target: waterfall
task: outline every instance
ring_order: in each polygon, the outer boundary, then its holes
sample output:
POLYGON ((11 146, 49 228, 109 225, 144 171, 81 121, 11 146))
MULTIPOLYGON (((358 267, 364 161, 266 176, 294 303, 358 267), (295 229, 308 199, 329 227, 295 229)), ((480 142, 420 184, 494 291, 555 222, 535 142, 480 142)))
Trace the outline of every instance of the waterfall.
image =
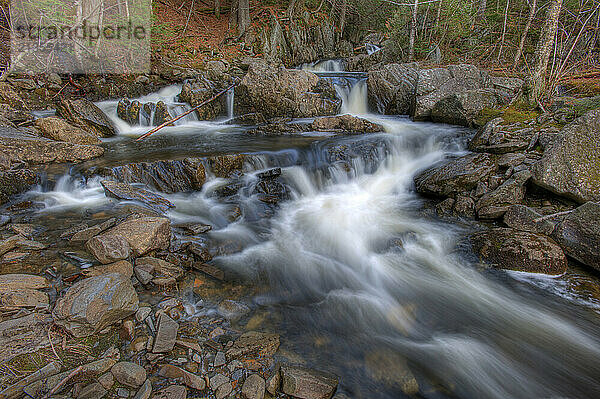
POLYGON ((234 116, 234 108, 235 92, 235 88, 233 87, 227 91, 227 115, 228 119, 232 119, 234 116))
POLYGON ((366 43, 365 46, 366 51, 368 55, 371 55, 381 50, 381 47, 378 46, 370 43, 366 43))

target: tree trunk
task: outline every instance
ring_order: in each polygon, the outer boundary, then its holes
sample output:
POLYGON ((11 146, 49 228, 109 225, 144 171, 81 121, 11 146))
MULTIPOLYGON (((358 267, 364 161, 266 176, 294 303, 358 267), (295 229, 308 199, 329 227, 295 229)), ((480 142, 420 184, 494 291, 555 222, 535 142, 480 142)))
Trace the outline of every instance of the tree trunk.
POLYGON ((546 20, 542 29, 541 35, 536 48, 535 61, 533 70, 529 80, 529 86, 530 90, 529 97, 529 102, 536 105, 545 93, 546 83, 546 74, 549 60, 556 36, 562 4, 562 0, 552 0, 548 10, 546 20))
POLYGON ((347 9, 347 0, 343 0, 342 7, 341 6, 340 25, 340 38, 343 37, 344 30, 345 26, 347 9))
POLYGON ((415 0, 413 5, 412 16, 410 25, 409 46, 409 61, 413 61, 414 59, 415 46, 415 42, 417 22, 417 16, 419 0, 415 0))
POLYGON ((506 29, 507 23, 510 0, 507 0, 506 5, 504 16, 503 30, 502 33, 500 46, 497 58, 497 62, 500 63, 500 60, 505 40, 506 29))
POLYGON ((239 0, 238 5, 238 16, 237 20, 238 24, 238 32, 240 36, 244 36, 249 26, 250 22, 249 4, 249 0, 239 0))
POLYGON ((513 69, 517 69, 523 51, 527 36, 536 12, 537 0, 532 0, 530 7, 530 12, 528 20, 525 27, 521 38, 520 43, 514 62, 513 69))
POLYGON ((220 0, 215 0, 215 15, 218 19, 220 16, 220 0))

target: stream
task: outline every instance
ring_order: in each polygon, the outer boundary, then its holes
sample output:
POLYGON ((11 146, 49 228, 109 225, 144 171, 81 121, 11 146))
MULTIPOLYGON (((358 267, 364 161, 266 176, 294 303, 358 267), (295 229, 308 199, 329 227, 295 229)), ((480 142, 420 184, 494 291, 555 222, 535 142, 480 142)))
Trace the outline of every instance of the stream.
MULTIPOLYGON (((116 117, 116 101, 98 104, 117 125, 119 136, 105 140, 106 156, 65 172, 49 173, 47 182, 26 195, 38 205, 30 218, 48 226, 73 224, 94 213, 109 212, 120 204, 106 198, 97 178, 84 178, 79 172, 90 167, 107 167, 131 162, 238 153, 248 154, 244 175, 235 181, 240 186, 235 196, 224 199, 215 193, 232 180, 210 176, 201 192, 161 194, 177 206, 167 213, 173 223, 194 221, 213 225, 213 231, 193 239, 230 248, 212 261, 246 286, 257 287, 241 298, 253 313, 238 322, 241 329, 251 316, 261 330, 282 334, 281 356, 289 361, 332 372, 341 377, 340 390, 353 398, 404 398, 418 383, 418 398, 600 398, 600 356, 599 301, 572 288, 572 282, 589 278, 572 270, 568 276, 552 277, 481 268, 463 237, 480 226, 473 221, 441 221, 426 200, 414 193, 413 176, 419 171, 447 157, 464 154, 469 129, 426 123, 415 123, 402 116, 383 116, 368 113, 366 80, 353 74, 344 77, 343 66, 334 61, 302 66, 334 80, 343 104, 342 112, 355 114, 385 126, 385 133, 345 136, 311 132, 293 136, 267 137, 246 135, 247 127, 227 124, 234 114, 232 92, 228 96, 228 117, 208 123, 188 116, 138 145, 133 139, 148 130, 147 126, 132 127, 116 117), (259 201, 254 191, 258 173, 276 167, 282 168, 281 180, 286 184, 287 200, 274 207, 259 201), (240 207, 243 217, 231 222, 227 216, 234 204, 240 207)), ((165 101, 174 114, 184 112, 188 107, 175 101, 181 87, 171 86, 139 101, 165 101)), ((187 300, 194 304, 204 299, 190 293, 187 300)))

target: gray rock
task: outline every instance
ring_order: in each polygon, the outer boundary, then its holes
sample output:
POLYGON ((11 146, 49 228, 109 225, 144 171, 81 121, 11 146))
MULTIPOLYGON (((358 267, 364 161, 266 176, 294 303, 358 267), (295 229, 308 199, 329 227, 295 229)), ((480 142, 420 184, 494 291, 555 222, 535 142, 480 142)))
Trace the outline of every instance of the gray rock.
POLYGON ((128 398, 130 394, 129 390, 128 390, 124 388, 120 387, 121 388, 117 388, 116 392, 118 397, 123 398, 128 398))
POLYGON ((527 181, 531 178, 531 173, 528 169, 516 173, 495 190, 484 195, 480 198, 476 205, 477 213, 480 219, 494 219, 502 217, 511 205, 515 205, 521 203, 524 199, 526 190, 525 185, 527 181))
POLYGON ((157 392, 153 395, 153 399, 187 399, 187 390, 185 386, 177 385, 172 385, 157 392))
POLYGON ((270 394, 274 396, 280 390, 281 384, 281 375, 280 370, 278 367, 275 372, 266 380, 266 389, 270 394))
POLYGON ((206 383, 204 379, 200 376, 177 367, 169 364, 165 364, 160 367, 158 374, 163 377, 167 378, 172 379, 190 388, 202 391, 206 388, 206 383))
POLYGON ((90 134, 82 129, 71 125, 62 119, 55 117, 49 117, 45 118, 36 119, 35 125, 41 132, 43 137, 54 140, 67 142, 75 144, 89 145, 100 144, 101 142, 97 136, 90 134))
POLYGON ((600 109, 588 113, 572 122, 562 130, 561 135, 545 153, 542 159, 533 168, 533 182, 538 185, 556 194, 570 198, 579 202, 594 201, 600 200, 600 144, 597 133, 600 129, 600 109))
POLYGON ((589 202, 578 207, 565 217, 563 221, 558 224, 553 232, 552 236, 564 250, 567 255, 590 267, 600 270, 600 204, 593 202, 589 202))
POLYGON ((471 241, 475 250, 479 255, 481 260, 498 268, 528 272, 556 275, 564 273, 568 266, 565 254, 556 242, 549 237, 533 233, 504 228, 495 228, 471 235, 471 241))
POLYGON ((504 215, 504 219, 503 220, 506 225, 517 230, 526 231, 539 234, 547 235, 551 235, 555 227, 555 223, 548 219, 542 219, 543 215, 530 208, 523 205, 514 205, 509 207, 504 215))
POLYGON ((77 394, 77 399, 99 399, 104 397, 109 392, 99 383, 91 383, 82 388, 82 390, 77 394))
POLYGON ((111 372, 108 372, 98 377, 98 381, 105 389, 109 390, 113 387, 114 383, 114 377, 111 372))
POLYGON ((141 386, 146 380, 147 375, 145 369, 139 365, 131 362, 118 362, 111 368, 111 372, 117 381, 122 384, 130 387, 137 388, 141 386))
POLYGON ((311 129, 321 132, 355 133, 370 133, 381 132, 384 130, 383 126, 369 121, 365 119, 350 115, 340 115, 336 116, 328 116, 316 118, 311 125, 311 129))
POLYGON ((56 323, 64 327, 76 337, 85 337, 91 335, 136 312, 138 308, 138 299, 137 294, 129 279, 124 278, 121 274, 114 273, 85 279, 71 286, 62 298, 58 300, 53 312, 53 317, 56 323))
POLYGON ((98 261, 104 264, 112 263, 130 258, 132 254, 131 248, 127 239, 123 236, 111 235, 99 235, 93 237, 87 241, 86 248, 98 261))
POLYGON ((222 366, 226 364, 226 358, 224 353, 219 351, 216 355, 213 363, 213 367, 217 368, 222 366))
POLYGON ((136 320, 141 323, 141 322, 145 321, 148 316, 149 316, 151 312, 151 308, 149 307, 140 307, 136 313, 135 316, 136 320))
POLYGON ((230 382, 229 378, 222 374, 218 373, 211 377, 210 380, 210 386, 213 391, 217 390, 221 385, 225 384, 230 382))
POLYGON ((149 399, 152 393, 152 385, 149 379, 147 379, 135 394, 134 399, 149 399))
POLYGON ((94 104, 90 101, 84 98, 75 100, 69 99, 62 100, 57 105, 56 109, 57 115, 61 116, 69 122, 99 137, 110 137, 116 135, 116 130, 110 119, 94 104))
POLYGON ((338 384, 338 378, 333 375, 301 367, 291 366, 284 366, 281 368, 282 380, 282 389, 283 393, 302 399, 330 399, 334 394, 338 384))
POLYGON ((279 335, 275 334, 271 334, 253 331, 250 331, 240 336, 226 352, 227 358, 232 360, 237 359, 243 356, 258 356, 269 357, 274 355, 279 347, 280 344, 279 335))
POLYGON ((407 115, 410 110, 410 106, 413 99, 416 88, 418 73, 418 66, 415 62, 408 64, 388 64, 377 70, 372 70, 368 72, 368 99, 370 108, 379 111, 379 113, 390 115, 407 115))
POLYGON ((246 380, 242 386, 242 398, 247 399, 263 399, 265 392, 265 380, 257 374, 252 374, 246 378, 246 380))
POLYGON ((511 126, 506 125, 503 118, 499 117, 492 120, 486 123, 469 142, 468 146, 470 150, 478 152, 486 152, 498 154, 505 154, 528 149, 535 135, 536 131, 529 127, 525 127, 521 125, 511 126))
POLYGON ((177 334, 179 328, 179 324, 163 313, 161 313, 158 318, 158 330, 155 338, 152 353, 163 353, 172 351, 175 345, 177 334))
POLYGON ((151 208, 163 213, 176 206, 166 199, 150 191, 134 187, 128 184, 107 180, 100 182, 104 189, 106 196, 123 200, 134 201, 138 201, 149 206, 151 208))
POLYGON ((480 112, 486 108, 495 108, 505 103, 506 99, 500 95, 494 89, 484 88, 450 94, 437 101, 431 110, 431 120, 435 122, 472 127, 476 126, 476 120, 480 112))

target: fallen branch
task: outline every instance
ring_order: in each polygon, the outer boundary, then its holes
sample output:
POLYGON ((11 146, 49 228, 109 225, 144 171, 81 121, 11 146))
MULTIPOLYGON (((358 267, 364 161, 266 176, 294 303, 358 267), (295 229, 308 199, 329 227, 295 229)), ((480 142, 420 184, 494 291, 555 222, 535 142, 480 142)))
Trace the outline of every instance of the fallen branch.
POLYGON ((24 392, 23 389, 28 385, 32 383, 46 378, 60 372, 61 366, 57 362, 52 362, 14 384, 8 387, 2 391, 0 391, 0 398, 5 399, 14 399, 19 397, 24 392))
POLYGON ((47 399, 53 395, 57 392, 71 379, 84 370, 83 366, 79 366, 71 372, 63 379, 43 397, 43 399, 47 399))
POLYGON ((140 141, 150 136, 165 127, 179 120, 197 110, 203 106, 207 105, 238 85, 235 83, 230 86, 209 99, 178 116, 168 121, 153 129, 136 139, 136 141, 140 141))
POLYGON ((553 214, 544 216, 533 220, 534 223, 537 223, 545 220, 552 219, 558 217, 567 215, 573 212, 573 210, 568 210, 570 211, 566 211, 553 214))

